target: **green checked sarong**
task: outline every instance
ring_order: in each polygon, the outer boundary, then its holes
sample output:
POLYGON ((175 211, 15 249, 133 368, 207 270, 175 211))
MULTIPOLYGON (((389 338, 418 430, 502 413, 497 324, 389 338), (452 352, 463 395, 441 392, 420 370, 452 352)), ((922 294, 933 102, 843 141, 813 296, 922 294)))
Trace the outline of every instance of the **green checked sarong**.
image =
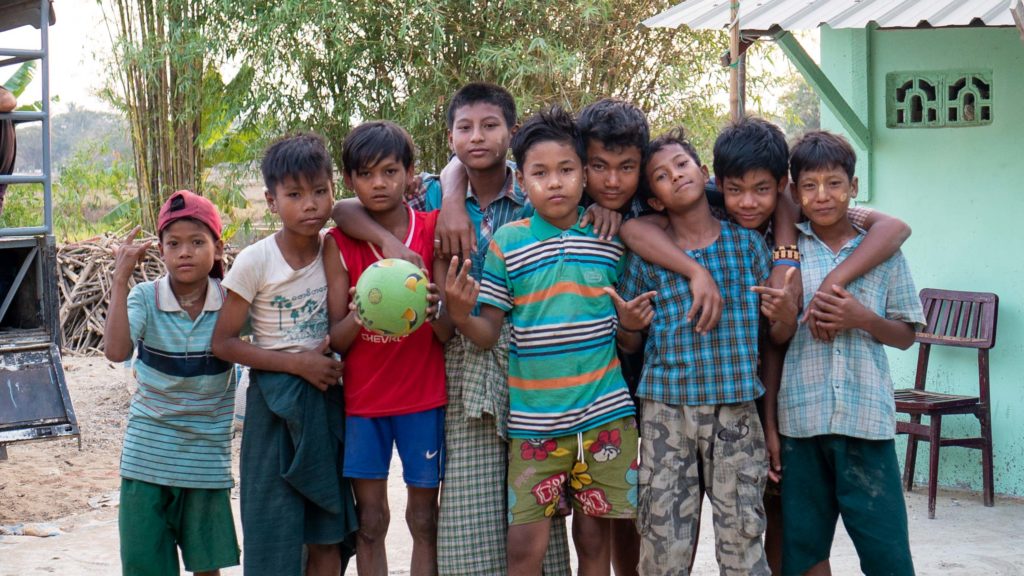
MULTIPOLYGON (((508 515, 506 478, 508 445, 505 439, 508 411, 508 326, 506 322, 497 346, 490 350, 482 350, 458 334, 448 344, 446 350, 446 369, 449 403, 447 408, 445 430, 447 458, 445 479, 442 485, 438 531, 438 567, 440 576, 498 576, 507 574, 506 548, 508 515)), ((551 535, 543 567, 545 576, 567 576, 572 573, 564 517, 555 517, 552 522, 551 535)))

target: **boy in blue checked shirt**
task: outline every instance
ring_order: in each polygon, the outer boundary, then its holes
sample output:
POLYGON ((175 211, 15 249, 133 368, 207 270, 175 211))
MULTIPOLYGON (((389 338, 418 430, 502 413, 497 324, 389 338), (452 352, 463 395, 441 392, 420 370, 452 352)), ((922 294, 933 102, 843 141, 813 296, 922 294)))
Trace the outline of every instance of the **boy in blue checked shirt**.
POLYGON ((851 223, 846 210, 857 193, 854 150, 842 137, 826 132, 811 132, 792 148, 790 163, 794 198, 809 221, 800 224, 799 249, 801 253, 805 308, 813 297, 819 302, 807 321, 837 335, 829 342, 814 339, 809 325, 798 326, 795 307, 785 304, 788 295, 779 290, 764 290, 764 312, 772 322, 770 336, 776 343, 792 339, 785 361, 778 408, 783 456, 783 574, 828 574, 828 559, 837 519, 840 515, 860 557, 864 574, 912 575, 914 571, 909 546, 906 513, 894 443, 895 409, 885 345, 906 349, 914 343, 915 329, 925 321, 906 260, 899 252, 846 286, 833 285, 814 292, 824 278, 865 240, 865 232, 851 223))
MULTIPOLYGON (((640 572, 644 574, 688 574, 702 502, 701 479, 714 507, 717 558, 723 574, 770 575, 761 540, 765 526, 762 499, 767 473, 766 447, 755 401, 765 392, 757 373, 759 326, 758 296, 748 289, 767 280, 770 269, 770 252, 756 233, 713 217, 704 190, 709 174, 681 130, 672 131, 652 141, 645 173, 649 189, 649 205, 667 216, 674 247, 687 253, 711 273, 724 295, 723 315, 716 329, 700 336, 684 318, 693 301, 689 280, 632 255, 619 289, 624 300, 650 290, 659 290, 645 351, 645 363, 637 394, 642 401, 639 529, 641 536, 640 572)), ((639 334, 622 343, 630 349, 639 346, 639 334)))
MULTIPOLYGON (((800 284, 798 253, 792 250, 798 236, 794 221, 799 209, 788 193, 789 151, 784 134, 775 124, 756 117, 744 117, 726 126, 717 137, 714 147, 714 170, 717 186, 711 184, 705 189, 713 216, 721 220, 727 220, 759 234, 769 248, 789 243, 786 249, 776 248, 773 264, 773 276, 778 276, 778 289, 787 281, 798 288, 800 284), (777 229, 792 234, 785 239, 775 233, 777 229), (783 216, 792 210, 793 216, 783 216)), ((767 392, 758 402, 771 466, 764 500, 767 519, 765 549, 773 574, 781 573, 782 536, 780 475, 781 471, 780 445, 775 407, 781 378, 785 347, 762 341, 760 375, 767 392)), ((852 223, 866 230, 865 241, 822 280, 822 286, 844 285, 867 272, 897 252, 910 233, 909 226, 897 219, 864 207, 850 207, 848 215, 852 223)), ((671 263, 685 254, 676 250, 665 229, 668 223, 663 214, 635 219, 623 226, 622 236, 626 244, 645 260, 672 269, 671 263)), ((812 323, 812 333, 818 339, 831 339, 824 330, 818 331, 812 323)), ((795 307, 799 295, 795 293, 790 301, 795 307)), ((701 332, 699 322, 694 329, 701 332)))

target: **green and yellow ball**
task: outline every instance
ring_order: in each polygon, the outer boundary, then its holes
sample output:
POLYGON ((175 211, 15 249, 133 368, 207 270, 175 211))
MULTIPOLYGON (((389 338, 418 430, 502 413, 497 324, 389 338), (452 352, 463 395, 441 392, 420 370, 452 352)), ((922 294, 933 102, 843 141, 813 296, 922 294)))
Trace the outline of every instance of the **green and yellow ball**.
POLYGON ((367 268, 361 275, 356 285, 354 300, 357 312, 363 325, 366 329, 382 335, 399 336, 408 334, 419 328, 426 319, 428 277, 425 272, 408 261, 396 259, 384 259, 376 262, 367 268))

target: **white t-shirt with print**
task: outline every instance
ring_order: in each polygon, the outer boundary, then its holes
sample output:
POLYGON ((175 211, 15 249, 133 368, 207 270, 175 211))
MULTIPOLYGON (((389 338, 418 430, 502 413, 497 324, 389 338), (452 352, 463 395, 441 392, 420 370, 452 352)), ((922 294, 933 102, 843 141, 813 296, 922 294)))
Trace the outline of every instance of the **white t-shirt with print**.
POLYGON ((327 307, 327 282, 322 262, 322 236, 317 257, 308 265, 300 269, 294 269, 287 263, 276 241, 276 235, 272 235, 249 246, 239 253, 221 285, 251 303, 249 311, 253 344, 263 349, 290 352, 301 352, 316 348, 322 343, 329 330, 327 307))

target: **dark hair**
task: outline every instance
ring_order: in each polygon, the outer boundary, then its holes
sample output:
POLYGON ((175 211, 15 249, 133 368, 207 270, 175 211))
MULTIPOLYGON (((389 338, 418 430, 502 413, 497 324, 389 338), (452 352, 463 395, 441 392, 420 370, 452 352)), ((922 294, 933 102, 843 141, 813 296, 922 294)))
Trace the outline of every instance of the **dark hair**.
POLYGON ((744 117, 724 127, 715 141, 713 152, 713 169, 717 183, 721 187, 725 178, 742 177, 752 170, 764 169, 768 171, 777 182, 783 179, 787 173, 789 157, 788 147, 783 133, 779 127, 772 123, 758 117, 744 117))
POLYGON ((646 117, 642 111, 632 103, 619 99, 605 98, 583 108, 577 116, 577 124, 585 147, 591 140, 596 140, 609 150, 618 151, 628 147, 635 147, 639 149, 643 160, 647 158, 650 135, 650 130, 646 117))
POLYGON ((482 82, 475 82, 464 85, 453 95, 448 105, 446 113, 447 127, 450 131, 453 127, 456 113, 460 108, 478 103, 485 103, 494 105, 501 109, 507 128, 511 130, 517 121, 517 114, 515 101, 512 95, 504 88, 495 84, 482 82))
POLYGON ((697 150, 687 138, 683 126, 673 128, 662 134, 650 142, 648 153, 643 176, 639 190, 640 197, 644 202, 653 197, 653 193, 650 188, 646 172, 647 164, 654 155, 664 149, 672 145, 678 145, 690 156, 697 165, 701 165, 701 161, 697 150))
POLYGON ((388 156, 394 156, 407 170, 414 165, 414 146, 410 135, 401 127, 391 121, 370 121, 362 124, 349 132, 342 145, 342 161, 343 171, 347 174, 352 174, 362 169, 372 167, 388 156))
POLYGON ((581 161, 585 162, 586 155, 575 120, 569 111, 556 104, 544 109, 527 119, 513 137, 511 141, 511 146, 516 163, 521 170, 525 165, 526 154, 529 149, 538 144, 551 141, 568 144, 574 148, 581 161))
POLYGON ((297 133, 283 136, 274 141, 266 148, 260 166, 266 188, 269 193, 275 194, 277 185, 285 178, 303 176, 309 179, 324 175, 333 180, 333 164, 322 137, 314 133, 297 133))
POLYGON ((842 168, 851 182, 854 176, 856 161, 856 152, 844 137, 827 131, 813 131, 805 134, 793 147, 790 159, 790 169, 792 180, 795 184, 803 171, 842 168))

